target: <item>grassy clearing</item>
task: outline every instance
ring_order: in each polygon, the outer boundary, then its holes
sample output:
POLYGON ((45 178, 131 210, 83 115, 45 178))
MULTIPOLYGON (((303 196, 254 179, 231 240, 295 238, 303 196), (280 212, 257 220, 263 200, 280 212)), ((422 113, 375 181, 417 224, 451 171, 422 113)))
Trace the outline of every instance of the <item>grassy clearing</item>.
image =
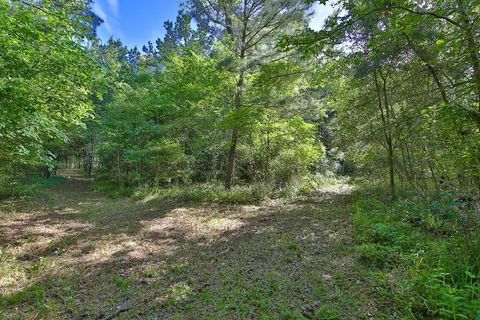
POLYGON ((443 195, 440 199, 429 201, 411 197, 388 205, 381 202, 372 197, 357 202, 355 219, 357 247, 357 256, 369 268, 368 277, 371 287, 377 288, 375 296, 380 306, 391 309, 398 318, 429 319, 480 319, 480 238, 478 232, 480 225, 475 209, 449 195, 443 195))
POLYGON ((1 202, 0 239, 0 319, 54 319, 77 318, 100 319, 113 316, 117 319, 475 319, 480 308, 478 221, 463 204, 444 197, 436 201, 425 202, 409 198, 387 205, 371 196, 355 200, 350 187, 340 183, 318 186, 318 191, 288 200, 274 200, 253 204, 237 204, 200 200, 179 201, 178 193, 171 196, 153 196, 140 200, 107 197, 101 193, 90 191, 90 181, 76 177, 63 184, 44 189, 48 196, 35 197, 1 202))
POLYGON ((118 319, 333 319, 385 318, 385 314, 376 306, 364 276, 365 272, 355 255, 352 223, 351 196, 332 192, 322 192, 297 201, 242 205, 184 202, 154 199, 145 202, 128 199, 114 199, 92 191, 88 181, 77 178, 50 189, 50 200, 38 199, 31 205, 12 211, 3 208, 4 216, 0 223, 0 256, 1 319, 52 319, 79 318, 100 319, 114 315, 118 319))

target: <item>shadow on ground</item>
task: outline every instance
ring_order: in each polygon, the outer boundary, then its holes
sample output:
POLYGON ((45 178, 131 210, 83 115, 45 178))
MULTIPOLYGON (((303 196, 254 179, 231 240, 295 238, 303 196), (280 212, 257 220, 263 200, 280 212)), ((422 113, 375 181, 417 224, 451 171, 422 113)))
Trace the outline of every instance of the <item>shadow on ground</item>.
POLYGON ((347 188, 324 190, 309 197, 288 203, 274 202, 258 205, 230 205, 164 202, 154 201, 144 203, 126 199, 113 199, 91 191, 88 180, 75 176, 63 185, 51 189, 50 201, 39 200, 27 209, 6 213, 0 221, 0 303, 5 318, 32 319, 255 319, 302 319, 306 318, 329 319, 368 319, 375 315, 376 309, 365 290, 361 270, 353 256, 350 199, 347 188))

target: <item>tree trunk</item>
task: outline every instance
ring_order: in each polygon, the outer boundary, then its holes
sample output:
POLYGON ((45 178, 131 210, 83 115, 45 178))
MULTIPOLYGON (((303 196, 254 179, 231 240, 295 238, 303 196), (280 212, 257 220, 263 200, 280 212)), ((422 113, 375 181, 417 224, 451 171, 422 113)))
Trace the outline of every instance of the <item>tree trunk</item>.
POLYGON ((234 183, 235 170, 236 152, 236 147, 238 139, 238 132, 236 128, 235 127, 232 131, 232 135, 231 142, 229 150, 229 155, 227 165, 227 171, 225 185, 225 189, 230 190, 234 183))
POLYGON ((384 102, 386 113, 388 133, 388 139, 386 140, 388 148, 389 175, 390 177, 390 194, 393 202, 396 198, 395 184, 394 165, 394 151, 392 138, 391 125, 391 114, 389 105, 388 101, 386 83, 386 79, 382 77, 383 81, 383 88, 384 102))
POLYGON ((475 85, 475 89, 477 97, 477 104, 478 102, 477 110, 472 112, 472 114, 477 123, 478 127, 480 127, 480 59, 478 51, 479 51, 476 41, 474 26, 474 23, 470 20, 465 4, 463 0, 457 0, 457 4, 464 24, 465 40, 466 38, 468 52, 470 59, 473 72, 473 80, 475 85))
MULTIPOLYGON (((248 14, 247 11, 246 0, 244 2, 243 25, 241 41, 241 46, 239 54, 240 64, 240 69, 235 96, 235 111, 239 110, 242 106, 243 102, 243 91, 245 70, 243 64, 246 55, 248 14)), ((231 190, 234 183, 235 173, 236 151, 238 136, 238 129, 234 123, 234 127, 232 130, 232 135, 229 152, 226 175, 225 186, 226 190, 231 190)), ((234 32, 232 26, 232 17, 225 11, 226 29, 228 35, 234 37, 234 32)))
POLYGON ((386 84, 386 79, 380 72, 378 72, 384 84, 381 88, 378 82, 377 73, 376 71, 374 74, 375 85, 377 90, 378 101, 385 138, 386 145, 387 149, 388 169, 389 173, 389 179, 390 197, 393 202, 396 198, 395 182, 394 169, 394 152, 392 135, 391 128, 391 113, 389 107, 386 84), (382 94, 383 96, 383 103, 382 100, 382 94))
MULTIPOLYGON (((235 171, 236 154, 236 150, 238 138, 238 130, 235 126, 232 130, 232 135, 231 139, 228 159, 227 166, 226 178, 225 183, 225 189, 230 190, 234 183, 235 171)), ((240 109, 243 103, 243 96, 244 72, 242 69, 240 72, 239 78, 237 82, 237 87, 235 95, 235 110, 240 109)))

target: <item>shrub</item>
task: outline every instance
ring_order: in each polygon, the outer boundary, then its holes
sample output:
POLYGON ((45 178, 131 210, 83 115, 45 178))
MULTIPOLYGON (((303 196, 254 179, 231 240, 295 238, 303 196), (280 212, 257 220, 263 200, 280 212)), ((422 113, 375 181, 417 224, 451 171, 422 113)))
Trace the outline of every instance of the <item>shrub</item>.
POLYGON ((413 300, 412 309, 420 314, 424 314, 429 318, 452 319, 477 319, 480 314, 480 284, 477 276, 465 270, 466 279, 462 282, 458 282, 452 281, 451 274, 441 269, 427 269, 411 280, 414 284, 413 289, 421 299, 413 300))
POLYGON ((384 267, 393 265, 397 259, 395 249, 389 246, 373 243, 365 243, 357 246, 356 251, 358 256, 360 260, 373 267, 383 268, 384 267))
POLYGON ((173 199, 183 201, 206 202, 218 202, 239 204, 250 203, 254 203, 263 200, 267 195, 267 191, 259 189, 254 186, 235 186, 232 190, 228 191, 220 184, 196 184, 196 185, 172 187, 168 188, 147 189, 137 191, 134 197, 141 199, 173 199))
POLYGON ((367 198, 357 201, 355 205, 355 235, 357 242, 356 252, 359 259, 369 268, 389 268, 388 272, 396 276, 385 277, 382 291, 378 291, 381 299, 388 301, 387 305, 393 302, 396 309, 406 318, 425 319, 476 319, 480 317, 480 236, 478 232, 480 223, 470 209, 459 205, 449 196, 430 202, 417 198, 407 198, 387 205, 373 198, 367 198))
POLYGON ((399 230, 392 224, 380 223, 376 223, 371 226, 371 228, 367 234, 368 240, 370 242, 383 245, 394 245, 402 240, 403 236, 399 230))
POLYGON ((43 189, 53 187, 61 184, 65 182, 66 178, 63 176, 51 176, 48 180, 40 176, 29 176, 21 179, 16 179, 9 182, 9 184, 3 184, 0 180, 0 199, 3 198, 13 196, 30 196, 35 194, 39 192, 43 189))

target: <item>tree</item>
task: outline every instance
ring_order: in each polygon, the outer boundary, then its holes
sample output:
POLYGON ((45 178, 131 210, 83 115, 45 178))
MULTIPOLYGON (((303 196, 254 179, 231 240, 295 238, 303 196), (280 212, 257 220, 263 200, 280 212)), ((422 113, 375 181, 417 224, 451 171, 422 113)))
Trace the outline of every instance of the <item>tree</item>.
MULTIPOLYGON (((191 0, 189 2, 192 13, 199 25, 215 38, 232 53, 233 62, 232 71, 236 76, 236 88, 233 103, 233 112, 242 113, 241 109, 247 106, 244 100, 244 91, 247 86, 246 79, 248 75, 266 63, 284 58, 281 53, 276 53, 272 46, 281 35, 291 32, 295 27, 304 27, 306 23, 304 17, 308 6, 304 1, 296 0, 284 0, 280 1, 266 0, 253 0, 231 1, 218 0, 214 1, 206 0, 191 0)), ((234 182, 238 140, 241 129, 238 124, 232 122, 225 181, 225 187, 230 190, 234 182)))
POLYGON ((395 198, 396 178, 417 188, 430 189, 425 177, 431 178, 432 184, 438 192, 441 177, 446 178, 458 188, 474 190, 480 182, 478 113, 476 64, 479 46, 476 42, 479 32, 478 20, 480 15, 476 1, 431 1, 428 5, 412 1, 343 1, 339 3, 339 10, 327 20, 323 29, 319 32, 309 31, 297 36, 284 39, 282 43, 285 48, 296 48, 306 55, 320 55, 324 61, 336 61, 344 69, 340 79, 334 79, 327 87, 331 88, 332 94, 346 136, 355 133, 355 139, 349 144, 357 154, 367 156, 360 161, 370 165, 374 159, 386 164, 391 198, 395 198), (378 158, 378 145, 385 149, 385 162, 378 158))
POLYGON ((90 116, 92 104, 89 98, 92 91, 92 84, 96 76, 96 67, 86 48, 99 21, 91 12, 89 7, 90 1, 60 2, 45 1, 40 3, 24 1, 11 1, 1 0, 0 5, 0 72, 2 76, 0 83, 0 99, 2 107, 0 113, 0 161, 3 167, 13 171, 15 166, 26 165, 49 165, 55 158, 48 146, 60 141, 66 142, 70 131, 73 127, 81 126, 84 120, 90 116))

